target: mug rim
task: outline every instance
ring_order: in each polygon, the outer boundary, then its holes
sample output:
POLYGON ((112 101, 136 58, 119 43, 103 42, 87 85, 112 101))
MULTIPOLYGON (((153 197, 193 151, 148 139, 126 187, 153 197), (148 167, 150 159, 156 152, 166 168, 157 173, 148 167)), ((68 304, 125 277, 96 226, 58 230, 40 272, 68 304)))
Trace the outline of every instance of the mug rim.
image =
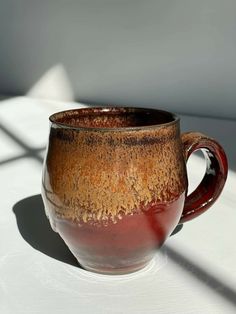
POLYGON ((54 125, 61 128, 75 130, 98 131, 133 131, 159 128, 166 127, 176 124, 180 121, 180 117, 176 114, 165 110, 152 108, 125 106, 117 106, 92 106, 80 108, 70 109, 65 110, 56 112, 49 116, 49 121, 54 125), (103 113, 110 112, 119 113, 123 113, 127 112, 131 113, 140 112, 153 113, 151 112, 159 113, 170 116, 172 121, 166 122, 147 125, 134 126, 114 127, 110 128, 106 127, 101 127, 95 126, 97 127, 83 126, 74 126, 64 122, 57 121, 58 118, 64 114, 71 116, 76 113, 86 114, 90 112, 97 113, 103 113))

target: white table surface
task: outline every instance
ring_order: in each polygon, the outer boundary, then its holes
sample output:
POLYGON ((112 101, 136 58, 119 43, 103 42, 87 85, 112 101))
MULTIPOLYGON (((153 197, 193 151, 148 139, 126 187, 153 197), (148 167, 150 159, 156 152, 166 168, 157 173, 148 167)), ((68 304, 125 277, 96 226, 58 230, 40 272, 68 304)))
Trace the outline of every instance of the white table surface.
MULTIPOLYGON (((235 195, 236 177, 232 154, 235 149, 229 140, 229 136, 235 137, 235 122, 182 116, 182 124, 184 128, 203 131, 205 129, 217 134, 225 141, 227 150, 230 154, 229 159, 232 163, 225 189, 220 198, 207 213, 188 223, 176 234, 169 238, 161 250, 157 252, 154 261, 143 270, 129 275, 117 276, 107 276, 90 273, 76 266, 75 261, 59 236, 51 230, 44 214, 40 195, 42 162, 49 129, 48 116, 53 112, 79 106, 76 104, 66 104, 57 102, 37 100, 24 97, 20 97, 0 101, 0 191, 1 195, 0 208, 0 314, 37 313, 67 313, 95 314, 104 313, 156 313, 160 314, 195 313, 236 313, 236 226, 235 195)), ((196 185, 204 169, 204 162, 199 156, 193 156, 188 163, 189 174, 192 188, 196 185)))

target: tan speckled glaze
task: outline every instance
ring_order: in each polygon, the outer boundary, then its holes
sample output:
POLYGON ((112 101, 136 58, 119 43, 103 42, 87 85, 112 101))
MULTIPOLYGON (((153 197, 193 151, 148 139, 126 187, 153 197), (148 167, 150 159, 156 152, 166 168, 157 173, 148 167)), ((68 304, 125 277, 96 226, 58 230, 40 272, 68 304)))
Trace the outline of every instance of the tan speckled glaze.
MULTIPOLYGON (((105 119, 100 115, 90 122, 87 116, 82 120, 80 116, 75 119, 76 111, 72 111, 74 117, 69 121, 70 126, 79 127, 95 127, 99 125, 107 129, 77 129, 65 128, 53 123, 50 135, 50 144, 47 157, 47 165, 44 178, 44 183, 48 201, 58 217, 92 223, 105 222, 111 218, 114 223, 124 215, 131 214, 145 208, 150 202, 169 202, 179 197, 186 190, 186 176, 178 123, 173 123, 162 126, 136 129, 127 129, 117 130, 117 127, 122 127, 122 123, 126 126, 132 124, 131 118, 125 114, 113 115, 107 115, 105 119)), ((61 113, 56 116, 57 121, 67 123, 69 115, 61 113)))

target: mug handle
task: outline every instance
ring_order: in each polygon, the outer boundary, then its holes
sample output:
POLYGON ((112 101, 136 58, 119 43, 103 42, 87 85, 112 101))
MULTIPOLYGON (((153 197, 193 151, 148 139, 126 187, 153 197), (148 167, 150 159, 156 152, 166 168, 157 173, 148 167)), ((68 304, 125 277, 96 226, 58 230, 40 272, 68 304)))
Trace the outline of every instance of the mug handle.
POLYGON ((200 149, 203 153, 206 161, 206 171, 204 177, 199 185, 191 194, 186 197, 185 203, 182 215, 179 224, 183 223, 192 219, 198 216, 207 210, 214 203, 221 193, 225 183, 227 177, 228 169, 227 157, 222 147, 213 139, 203 134, 196 132, 189 132, 181 134, 181 137, 183 145, 183 150, 186 163, 191 154, 196 151, 200 149))

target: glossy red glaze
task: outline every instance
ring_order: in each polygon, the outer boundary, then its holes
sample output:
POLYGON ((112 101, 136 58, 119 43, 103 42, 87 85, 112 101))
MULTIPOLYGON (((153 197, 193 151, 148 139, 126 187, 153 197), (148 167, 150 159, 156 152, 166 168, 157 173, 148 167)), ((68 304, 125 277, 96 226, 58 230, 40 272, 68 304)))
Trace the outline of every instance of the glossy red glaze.
POLYGON ((185 197, 183 193, 178 199, 170 203, 154 204, 146 206, 143 210, 131 215, 124 216, 115 223, 111 221, 107 225, 82 223, 77 224, 70 221, 56 218, 53 221, 54 227, 63 238, 71 251, 85 269, 99 271, 103 273, 119 273, 126 273, 131 271, 135 271, 145 266, 152 258, 157 248, 159 248, 174 229, 179 221, 183 207, 185 197))
POLYGON ((190 220, 198 216, 210 208, 220 195, 225 183, 227 178, 228 168, 227 158, 225 153, 223 149, 219 144, 219 143, 203 134, 196 132, 190 132, 182 134, 182 139, 186 160, 186 161, 193 152, 201 149, 204 155, 206 162, 206 171, 204 177, 202 181, 199 185, 186 199, 186 200, 182 216, 180 222, 182 223, 190 220))

